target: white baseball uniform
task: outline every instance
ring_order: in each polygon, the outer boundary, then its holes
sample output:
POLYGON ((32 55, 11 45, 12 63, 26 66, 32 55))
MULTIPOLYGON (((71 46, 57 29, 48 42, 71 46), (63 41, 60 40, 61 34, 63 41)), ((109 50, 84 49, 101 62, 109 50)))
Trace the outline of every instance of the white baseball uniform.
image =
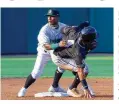
POLYGON ((48 43, 49 44, 55 43, 59 43, 62 38, 62 34, 60 32, 63 27, 66 26, 66 25, 60 22, 58 22, 59 27, 57 28, 55 28, 49 25, 48 23, 42 27, 38 35, 38 43, 37 52, 38 52, 36 60, 34 67, 34 68, 31 74, 34 79, 38 78, 43 72, 44 67, 47 63, 50 59, 51 60, 50 50, 46 50, 44 47, 44 44, 48 43))

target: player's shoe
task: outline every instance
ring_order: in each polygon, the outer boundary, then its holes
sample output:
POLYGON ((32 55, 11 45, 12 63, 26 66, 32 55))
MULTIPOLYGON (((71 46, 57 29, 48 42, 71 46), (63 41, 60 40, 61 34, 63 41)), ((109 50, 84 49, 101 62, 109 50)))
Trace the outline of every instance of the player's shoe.
POLYGON ((68 87, 67 93, 69 96, 76 97, 82 97, 82 93, 81 95, 78 90, 76 88, 70 89, 68 87))
POLYGON ((51 85, 49 89, 47 90, 50 92, 61 92, 66 93, 66 91, 62 88, 59 86, 56 88, 55 88, 51 85))
POLYGON ((24 97, 27 89, 23 87, 22 87, 18 93, 18 97, 24 97))

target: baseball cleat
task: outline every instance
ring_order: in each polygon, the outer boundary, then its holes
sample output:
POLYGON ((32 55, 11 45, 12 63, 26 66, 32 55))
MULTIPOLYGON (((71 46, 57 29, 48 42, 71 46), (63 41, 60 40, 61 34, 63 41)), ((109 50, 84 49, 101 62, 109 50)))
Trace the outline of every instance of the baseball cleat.
POLYGON ((82 93, 81 95, 78 90, 76 88, 70 89, 68 87, 67 93, 69 96, 76 97, 82 97, 82 93))
POLYGON ((62 92, 66 93, 66 91, 62 88, 59 86, 56 88, 55 88, 51 85, 49 89, 47 90, 50 92, 62 92))
POLYGON ((20 91, 18 93, 18 97, 24 97, 26 92, 26 90, 23 86, 20 91))

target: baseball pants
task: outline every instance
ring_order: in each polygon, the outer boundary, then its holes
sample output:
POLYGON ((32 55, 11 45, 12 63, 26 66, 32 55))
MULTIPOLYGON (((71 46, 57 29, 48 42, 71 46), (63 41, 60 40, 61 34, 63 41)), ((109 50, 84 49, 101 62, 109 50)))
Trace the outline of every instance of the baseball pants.
MULTIPOLYGON (((64 65, 68 65, 68 66, 72 67, 73 71, 75 71, 76 73, 77 66, 74 60, 72 59, 61 58, 60 56, 56 56, 55 53, 54 55, 52 50, 51 53, 52 61, 59 67, 64 65)), ((89 73, 89 69, 87 63, 83 60, 84 65, 85 63, 84 73, 88 74, 89 73)), ((65 69, 61 69, 61 71, 63 70, 65 69)))

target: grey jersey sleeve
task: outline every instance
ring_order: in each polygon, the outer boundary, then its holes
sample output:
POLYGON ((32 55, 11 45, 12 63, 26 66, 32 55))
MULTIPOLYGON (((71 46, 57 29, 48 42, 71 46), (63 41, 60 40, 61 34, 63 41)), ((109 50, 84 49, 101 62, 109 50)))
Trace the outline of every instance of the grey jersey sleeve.
POLYGON ((75 28, 76 27, 70 26, 66 26, 61 29, 61 33, 65 35, 69 35, 71 33, 72 34, 76 31, 75 28))
POLYGON ((77 43, 75 46, 75 55, 74 59, 76 63, 76 65, 82 68, 86 67, 85 66, 84 62, 82 61, 84 60, 80 52, 80 49, 77 43))
POLYGON ((66 26, 61 29, 61 33, 65 35, 69 35, 68 34, 72 28, 71 26, 66 26))

